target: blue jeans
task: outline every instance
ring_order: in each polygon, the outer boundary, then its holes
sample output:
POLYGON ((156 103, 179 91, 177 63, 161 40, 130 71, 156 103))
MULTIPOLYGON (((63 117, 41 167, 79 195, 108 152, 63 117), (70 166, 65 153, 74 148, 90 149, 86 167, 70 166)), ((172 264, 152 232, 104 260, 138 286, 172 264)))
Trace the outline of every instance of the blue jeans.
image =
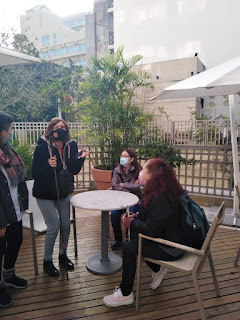
MULTIPOLYGON (((114 233, 115 239, 116 240, 119 242, 123 241, 122 240, 121 220, 121 218, 122 214, 126 212, 126 210, 113 210, 111 213, 111 221, 114 233)), ((139 204, 137 204, 129 208, 129 211, 133 213, 135 213, 137 212, 139 208, 139 204)))
POLYGON ((62 226, 60 226, 60 222, 58 204, 58 200, 49 200, 36 198, 37 203, 43 215, 45 222, 47 226, 45 241, 45 250, 44 261, 48 261, 52 260, 53 251, 55 242, 60 229, 59 253, 60 255, 64 254, 63 243, 64 243, 66 252, 69 238, 70 230, 70 195, 65 198, 60 200, 60 204, 61 218, 62 226))

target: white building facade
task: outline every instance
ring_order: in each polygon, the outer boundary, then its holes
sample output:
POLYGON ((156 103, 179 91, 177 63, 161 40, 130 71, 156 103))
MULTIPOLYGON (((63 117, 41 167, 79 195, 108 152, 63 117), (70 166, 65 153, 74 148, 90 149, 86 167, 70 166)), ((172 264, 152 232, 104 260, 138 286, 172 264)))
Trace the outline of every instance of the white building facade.
POLYGON ((70 60, 76 65, 80 65, 85 66, 88 60, 91 56, 95 57, 99 57, 103 55, 109 50, 113 49, 113 0, 95 0, 92 12, 82 13, 77 13, 73 15, 62 18, 56 15, 43 5, 38 6, 26 11, 26 15, 20 16, 21 33, 25 34, 40 52, 41 58, 63 65, 68 65, 70 60))

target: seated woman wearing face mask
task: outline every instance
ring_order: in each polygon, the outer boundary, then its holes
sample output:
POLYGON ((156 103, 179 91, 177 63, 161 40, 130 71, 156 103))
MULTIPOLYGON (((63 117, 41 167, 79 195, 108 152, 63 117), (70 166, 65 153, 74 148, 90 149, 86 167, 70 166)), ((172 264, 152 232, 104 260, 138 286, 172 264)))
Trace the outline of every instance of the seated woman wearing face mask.
POLYGON ((90 153, 84 150, 79 153, 76 141, 70 141, 70 137, 68 124, 60 118, 53 118, 50 122, 43 136, 39 138, 38 143, 35 149, 32 166, 32 174, 34 181, 33 190, 33 194, 42 213, 47 226, 45 242, 45 251, 43 268, 48 275, 54 277, 59 276, 59 272, 53 264, 52 259, 54 244, 60 229, 59 254, 59 265, 70 270, 74 270, 74 265, 71 261, 65 254, 67 250, 67 246, 70 232, 70 195, 65 196, 60 198, 60 211, 58 205, 54 167, 56 170, 57 178, 62 169, 68 169, 74 175, 79 173, 84 162, 85 157, 90 153), (61 226, 60 223, 60 213, 61 215, 61 226), (64 249, 63 243, 65 246, 65 252, 64 249))
MULTIPOLYGON (((122 151, 120 158, 120 165, 113 170, 112 183, 112 189, 115 190, 129 192, 136 194, 140 198, 141 194, 140 185, 138 182, 139 173, 142 169, 139 163, 138 164, 136 153, 130 149, 126 149, 122 151)), ((119 249, 122 245, 121 215, 126 211, 124 210, 113 210, 111 213, 111 221, 114 233, 115 239, 111 246, 113 250, 119 249)), ((137 204, 129 208, 131 213, 135 213, 138 211, 139 205, 137 204)))

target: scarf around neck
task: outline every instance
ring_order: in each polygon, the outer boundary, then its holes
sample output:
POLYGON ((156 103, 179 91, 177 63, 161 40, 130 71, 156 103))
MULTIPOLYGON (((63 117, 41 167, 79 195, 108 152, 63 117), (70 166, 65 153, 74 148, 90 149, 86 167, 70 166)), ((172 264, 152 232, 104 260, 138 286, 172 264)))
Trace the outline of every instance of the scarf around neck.
POLYGON ((9 143, 2 145, 0 149, 0 165, 4 165, 3 166, 6 171, 12 187, 17 187, 18 183, 25 180, 26 174, 25 168, 22 160, 15 150, 14 149, 9 143))

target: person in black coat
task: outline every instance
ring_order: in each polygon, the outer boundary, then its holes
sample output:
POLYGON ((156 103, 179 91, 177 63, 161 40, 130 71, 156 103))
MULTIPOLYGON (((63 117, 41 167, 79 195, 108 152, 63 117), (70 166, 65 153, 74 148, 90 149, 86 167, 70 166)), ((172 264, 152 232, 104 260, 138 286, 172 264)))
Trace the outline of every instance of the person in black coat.
MULTIPOLYGON (((132 215, 124 218, 125 227, 130 228, 132 232, 139 233, 153 237, 158 237, 177 242, 182 242, 181 233, 182 235, 179 211, 180 196, 184 193, 182 188, 176 179, 175 175, 171 167, 159 159, 151 159, 146 162, 141 173, 144 184, 143 195, 143 204, 139 211, 139 215, 132 215)), ((132 236, 131 241, 125 243, 123 247, 123 268, 122 279, 119 289, 117 286, 114 293, 103 298, 103 302, 108 306, 113 307, 124 305, 132 304, 134 300, 133 287, 136 269, 136 259, 138 252, 138 239, 132 236)), ((143 239, 143 257, 147 257, 167 261, 176 260, 184 254, 182 250, 143 239)), ((167 272, 167 268, 152 263, 146 262, 152 271, 153 278, 150 286, 154 291, 160 284, 167 272)))
POLYGON ((7 292, 6 287, 12 287, 21 289, 27 287, 27 281, 15 275, 15 263, 17 259, 23 236, 22 233, 22 216, 21 211, 28 209, 28 192, 25 180, 26 174, 24 165, 20 157, 9 143, 13 137, 13 120, 11 116, 1 113, 0 116, 0 306, 3 307, 9 306, 13 301, 11 295, 7 292))
POLYGON ((78 174, 82 167, 85 158, 89 153, 84 150, 78 153, 78 148, 75 141, 70 141, 70 137, 68 124, 62 118, 53 118, 50 122, 43 136, 39 138, 38 143, 34 152, 32 167, 32 174, 34 181, 33 190, 33 194, 42 213, 47 227, 45 241, 45 250, 43 268, 49 276, 59 276, 59 272, 52 262, 52 258, 54 246, 59 231, 60 229, 59 254, 59 264, 63 267, 67 267, 68 270, 74 270, 74 265, 70 259, 66 255, 68 242, 70 231, 70 195, 74 189, 73 185, 74 181, 73 175, 78 174), (58 204, 55 174, 56 169, 56 173, 60 199, 58 204), (64 186, 64 180, 62 190, 60 186, 61 179, 67 179, 64 186), (67 173, 63 178, 62 172, 67 173))

